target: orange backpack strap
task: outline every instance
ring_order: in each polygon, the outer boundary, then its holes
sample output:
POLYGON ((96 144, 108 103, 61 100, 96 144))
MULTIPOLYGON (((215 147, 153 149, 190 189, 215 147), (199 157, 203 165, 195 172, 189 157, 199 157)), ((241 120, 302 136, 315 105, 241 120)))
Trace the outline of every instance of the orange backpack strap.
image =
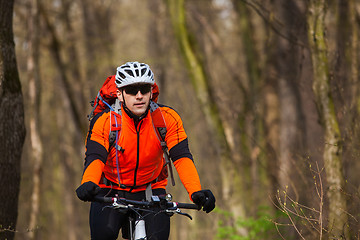
POLYGON ((168 148, 165 139, 167 131, 166 124, 164 119, 160 108, 158 104, 152 101, 150 101, 150 111, 154 128, 160 142, 164 153, 165 163, 164 168, 167 164, 169 170, 172 183, 173 186, 175 186, 175 182, 171 163, 168 148))

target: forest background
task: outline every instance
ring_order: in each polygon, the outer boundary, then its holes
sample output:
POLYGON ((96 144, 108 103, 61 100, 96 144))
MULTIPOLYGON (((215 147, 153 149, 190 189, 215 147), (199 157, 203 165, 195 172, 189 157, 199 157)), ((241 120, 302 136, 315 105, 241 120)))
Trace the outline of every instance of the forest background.
MULTIPOLYGON (((7 64, 1 64, 1 83, 15 82, 20 79, 22 102, 7 98, 6 91, 11 84, 0 84, 0 118, 1 160, 0 177, 3 187, 0 196, 1 239, 89 239, 88 213, 89 205, 77 199, 75 191, 81 180, 84 158, 84 142, 88 125, 87 115, 91 109, 89 101, 93 100, 105 79, 114 74, 116 67, 128 61, 138 61, 150 64, 160 89, 160 102, 173 107, 182 117, 196 165, 204 188, 212 189, 217 199, 217 209, 208 215, 202 212, 192 212, 193 222, 177 215, 172 218, 171 239, 360 239, 359 162, 360 125, 358 120, 360 111, 359 50, 360 2, 355 0, 166 0, 47 0, 16 0, 13 8, 0 8, 1 16, 13 15, 13 28, 18 74, 10 76, 2 73, 7 64), (18 123, 11 118, 21 116, 22 110, 25 116, 26 137, 23 142, 24 126, 12 130, 12 136, 18 136, 18 142, 13 149, 5 123, 18 123), (14 159, 20 163, 21 151, 21 165, 12 169, 5 167, 14 159), (5 103, 17 103, 19 110, 10 109, 5 103), (20 188, 12 187, 21 181, 20 188)), ((190 201, 178 178, 176 186, 168 189, 177 201, 190 201)), ((1 7, 13 1, 1 0, 1 7)), ((1 45, 5 42, 1 35, 1 45)))

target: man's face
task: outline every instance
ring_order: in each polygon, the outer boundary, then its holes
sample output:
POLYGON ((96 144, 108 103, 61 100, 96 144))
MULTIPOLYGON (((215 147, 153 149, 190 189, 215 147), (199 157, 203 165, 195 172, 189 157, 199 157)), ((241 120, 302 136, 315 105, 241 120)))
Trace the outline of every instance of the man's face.
POLYGON ((152 97, 152 86, 149 84, 137 84, 135 85, 130 85, 123 88, 119 90, 117 90, 117 96, 118 98, 122 103, 125 99, 125 103, 127 107, 131 112, 137 116, 139 116, 143 115, 146 111, 149 105, 151 97, 152 97))

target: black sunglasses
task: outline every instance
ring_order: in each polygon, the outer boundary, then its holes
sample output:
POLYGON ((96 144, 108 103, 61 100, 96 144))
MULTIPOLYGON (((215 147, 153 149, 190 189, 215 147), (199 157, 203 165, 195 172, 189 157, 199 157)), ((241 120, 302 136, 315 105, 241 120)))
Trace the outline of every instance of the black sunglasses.
POLYGON ((151 91, 151 87, 153 87, 149 84, 142 84, 140 85, 133 85, 125 86, 124 89, 126 93, 130 95, 134 95, 134 96, 140 91, 142 95, 149 93, 151 91))

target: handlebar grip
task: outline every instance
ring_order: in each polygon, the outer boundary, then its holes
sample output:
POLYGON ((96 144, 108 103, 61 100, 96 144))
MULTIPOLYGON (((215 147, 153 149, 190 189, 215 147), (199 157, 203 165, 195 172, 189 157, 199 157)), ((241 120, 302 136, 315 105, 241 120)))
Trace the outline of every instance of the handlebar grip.
POLYGON ((201 208, 202 207, 195 204, 187 203, 177 203, 177 207, 180 208, 187 209, 191 209, 200 210, 201 208))
POLYGON ((97 202, 106 203, 113 203, 114 201, 115 200, 111 197, 95 196, 93 200, 93 201, 97 202))

